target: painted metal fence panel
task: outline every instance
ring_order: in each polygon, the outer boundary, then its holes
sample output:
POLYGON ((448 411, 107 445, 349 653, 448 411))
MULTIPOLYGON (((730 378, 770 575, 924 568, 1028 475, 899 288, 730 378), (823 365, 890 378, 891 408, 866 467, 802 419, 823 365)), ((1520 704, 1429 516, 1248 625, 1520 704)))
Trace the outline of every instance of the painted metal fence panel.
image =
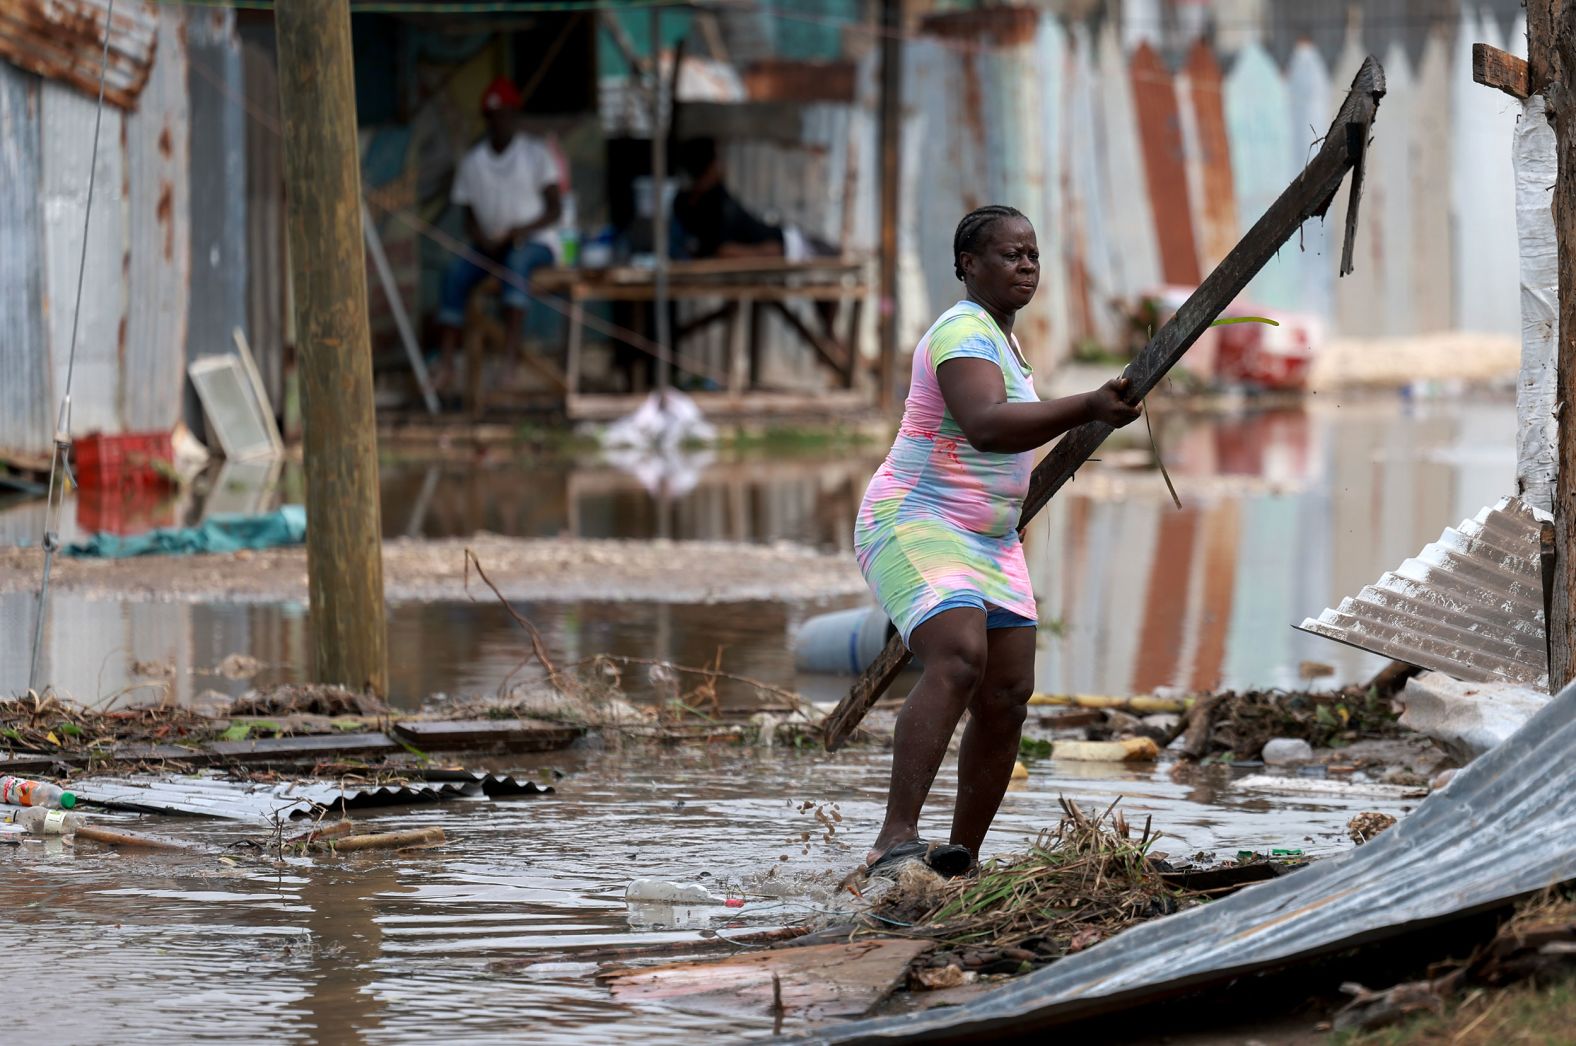
POLYGON ((1445 99, 1449 98, 1451 82, 1458 73, 1451 68, 1447 34, 1439 30, 1430 34, 1424 46, 1414 81, 1414 95, 1430 102, 1414 107, 1413 124, 1404 133, 1410 136, 1413 170, 1430 173, 1413 187, 1411 220, 1412 242, 1392 245, 1410 257, 1411 302, 1417 333, 1447 330, 1454 326, 1456 289, 1451 223, 1451 161, 1458 132, 1445 99))
POLYGON ((128 330, 121 361, 120 412, 125 428, 131 431, 169 431, 180 417, 191 263, 190 255, 188 155, 189 149, 188 71, 181 28, 184 16, 178 9, 161 9, 158 19, 158 43, 152 71, 136 112, 126 118, 126 189, 129 233, 127 278, 129 294, 128 330))
POLYGON ((1384 126, 1375 134, 1366 186, 1374 189, 1373 210, 1362 215, 1362 227, 1373 217, 1380 219, 1369 228, 1373 252, 1365 252, 1367 280, 1371 280, 1381 294, 1374 333, 1389 335, 1407 335, 1415 330, 1409 269, 1414 260, 1398 246, 1412 242, 1413 190, 1416 181, 1427 173, 1414 170, 1410 134, 1418 102, 1412 70, 1403 47, 1394 43, 1384 57, 1387 87, 1384 103, 1384 126))
POLYGON ((96 174, 90 179, 90 161, 97 112, 97 101, 68 86, 46 80, 40 88, 42 148, 40 199, 44 228, 45 317, 57 397, 65 391, 75 330, 75 361, 71 384, 73 433, 120 432, 119 402, 120 362, 127 332, 127 236, 125 198, 125 114, 117 108, 104 109, 96 174), (94 199, 84 261, 83 236, 90 180, 94 199), (79 316, 76 297, 80 271, 82 288, 79 316))
POLYGON ((1191 287, 1201 281, 1189 200, 1181 120, 1173 77, 1153 48, 1145 44, 1134 53, 1129 69, 1147 189, 1146 195, 1158 235, 1162 279, 1168 284, 1191 287))
POLYGON ((1134 119, 1134 106, 1129 78, 1121 74, 1125 64, 1113 30, 1108 24, 1101 32, 1096 45, 1096 67, 1098 83, 1095 100, 1098 110, 1097 139, 1102 160, 1100 179, 1107 188, 1106 203, 1110 234, 1108 248, 1115 294, 1124 298, 1153 288, 1160 282, 1161 270, 1152 210, 1141 203, 1148 198, 1143 169, 1143 157, 1134 119))
MULTIPOLYGON (((1330 73, 1316 47, 1305 41, 1295 48, 1289 60, 1286 73, 1290 106, 1288 116, 1290 141, 1293 147, 1289 165, 1301 170, 1316 149, 1315 142, 1327 129, 1332 111, 1328 101, 1335 93, 1330 73)), ((1335 281, 1339 263, 1337 226, 1331 216, 1305 223, 1295 243, 1297 255, 1285 259, 1295 267, 1299 309, 1318 317, 1327 324, 1333 319, 1335 281)), ((1386 65, 1387 91, 1379 136, 1387 138, 1395 126, 1392 121, 1390 85, 1394 82, 1386 65)), ((1350 82, 1349 77, 1339 91, 1342 99, 1350 82)))
MULTIPOLYGON (((190 167, 191 285, 186 347, 187 361, 207 355, 232 351, 232 331, 246 326, 248 272, 246 214, 245 114, 241 105, 244 83, 240 47, 233 10, 192 10, 187 18, 191 144, 190 167)), ((193 395, 188 394, 186 408, 189 422, 201 416, 193 395)))
MULTIPOLYGON (((1224 108, 1229 139, 1237 212, 1243 228, 1253 226, 1301 168, 1293 166, 1292 138, 1286 119, 1289 108, 1287 85, 1267 52, 1252 43, 1236 56, 1225 81, 1224 108)), ((1274 308, 1293 309, 1298 306, 1295 248, 1285 247, 1265 267, 1244 292, 1247 300, 1274 308)), ((1328 111, 1323 122, 1328 127, 1328 111)))
POLYGON ((1524 28, 1508 42, 1491 19, 1478 19, 1470 5, 1464 12, 1453 51, 1450 90, 1455 136, 1451 168, 1453 176, 1452 224, 1455 231, 1453 250, 1457 307, 1454 326, 1465 331, 1519 331, 1518 255, 1515 235, 1514 184, 1511 160, 1515 116, 1520 108, 1512 98, 1474 83, 1470 76, 1472 43, 1481 42, 1524 54, 1524 28))
POLYGON ((0 62, 0 377, 0 448, 41 455, 50 453, 53 409, 49 345, 43 318, 43 230, 38 202, 41 176, 40 79, 5 62, 0 62))

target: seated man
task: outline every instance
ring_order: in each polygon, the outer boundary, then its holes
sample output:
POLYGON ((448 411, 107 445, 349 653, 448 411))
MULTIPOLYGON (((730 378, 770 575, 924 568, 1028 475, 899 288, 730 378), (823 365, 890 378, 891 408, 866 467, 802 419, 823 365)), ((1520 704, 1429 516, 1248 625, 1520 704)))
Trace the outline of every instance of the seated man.
MULTIPOLYGON (((503 283, 501 297, 506 323, 505 347, 512 361, 519 360, 524 314, 530 300, 525 289, 535 268, 553 264, 555 238, 551 233, 563 213, 557 166, 547 144, 517 130, 517 117, 523 102, 517 89, 507 78, 499 77, 486 89, 481 103, 488 134, 460 160, 451 192, 451 202, 462 207, 472 251, 514 275, 503 283)), ((451 260, 443 281, 439 317, 442 357, 436 381, 441 389, 452 380, 460 335, 470 294, 490 273, 469 256, 461 255, 451 260)))
POLYGON ((800 261, 817 256, 836 256, 837 249, 803 233, 794 226, 780 227, 767 224, 745 209, 726 189, 721 161, 713 138, 699 138, 683 142, 678 151, 678 165, 689 183, 674 199, 673 214, 683 239, 684 255, 691 258, 712 258, 786 257, 789 261, 800 261))

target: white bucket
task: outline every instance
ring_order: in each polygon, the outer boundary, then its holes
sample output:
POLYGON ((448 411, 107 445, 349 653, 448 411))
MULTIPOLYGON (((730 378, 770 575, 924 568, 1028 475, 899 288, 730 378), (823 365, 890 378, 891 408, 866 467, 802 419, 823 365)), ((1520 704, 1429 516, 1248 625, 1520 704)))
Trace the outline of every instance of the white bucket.
POLYGON ((874 661, 895 630, 879 607, 860 607, 816 616, 805 621, 794 636, 795 669, 808 673, 839 674, 857 674, 874 661))

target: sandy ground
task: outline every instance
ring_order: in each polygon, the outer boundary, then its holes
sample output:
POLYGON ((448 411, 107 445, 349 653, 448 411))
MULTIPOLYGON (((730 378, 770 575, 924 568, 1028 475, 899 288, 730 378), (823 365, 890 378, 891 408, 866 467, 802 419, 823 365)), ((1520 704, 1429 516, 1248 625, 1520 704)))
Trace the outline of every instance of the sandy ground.
MULTIPOLYGON (((493 598, 473 572, 467 594, 464 549, 471 548, 493 582, 511 600, 538 601, 610 599, 692 603, 761 600, 802 600, 848 596, 867 592, 852 555, 827 554, 787 544, 765 546, 709 542, 577 540, 538 540, 480 536, 465 540, 395 540, 384 544, 385 596, 392 603, 493 598)), ((55 558, 52 589, 114 599, 183 602, 271 602, 307 600, 308 588, 304 548, 216 556, 150 557, 113 561, 55 558)), ((36 590, 43 560, 40 549, 0 549, 0 593, 36 590)))

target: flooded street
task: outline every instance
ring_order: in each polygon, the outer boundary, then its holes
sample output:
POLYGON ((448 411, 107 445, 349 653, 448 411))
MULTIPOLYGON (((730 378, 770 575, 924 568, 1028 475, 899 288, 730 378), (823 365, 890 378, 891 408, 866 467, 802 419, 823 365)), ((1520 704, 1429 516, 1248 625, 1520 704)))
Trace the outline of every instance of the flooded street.
MULTIPOLYGON (((888 760, 883 752, 761 753, 731 749, 552 756, 551 764, 566 773, 553 797, 412 807, 378 818, 393 827, 443 826, 451 841, 434 852, 320 859, 284 875, 242 863, 225 869, 211 859, 47 844, 0 848, 10 918, 0 923, 0 949, 45 957, 52 982, 72 985, 70 1006, 19 1008, 10 1032, 20 1042, 142 1041, 429 1042, 695 1041, 700 1035, 768 1034, 770 1019, 730 1021, 614 1002, 584 962, 494 972, 497 960, 659 938, 671 908, 626 908, 623 889, 632 878, 649 877, 743 887, 752 897, 742 910, 688 909, 690 929, 781 925, 827 907, 832 885, 855 864, 879 822, 888 760), (837 803, 844 820, 831 840, 802 802, 837 803)), ((1049 761, 1037 763, 1026 786, 1009 792, 986 850, 1018 849, 1057 818, 1059 795, 1102 809, 1120 796, 1130 819, 1149 817, 1167 833, 1157 848, 1175 856, 1285 846, 1323 854, 1346 849, 1344 822, 1361 808, 1399 811, 1382 803, 1254 797, 1231 789, 1228 771, 1213 771, 1194 784, 1172 781, 1170 769, 1085 765, 1073 779, 1049 761)), ((150 816, 127 824, 224 840, 247 832, 232 823, 150 816)), ((956 779, 950 764, 943 768, 936 792, 948 804, 956 779)), ((945 809, 934 809, 921 827, 933 835, 945 833, 945 809)))
MULTIPOLYGON (((781 925, 826 908, 878 827, 890 758, 884 751, 767 751, 727 747, 623 753, 590 749, 500 763, 557 788, 551 797, 417 806, 364 818, 391 828, 443 827, 450 842, 433 851, 317 859, 279 873, 249 862, 35 843, 0 849, 10 919, 0 922, 0 950, 41 957, 52 984, 70 984, 70 1004, 19 1008, 10 1033, 19 1041, 262 1041, 673 1042, 771 1032, 769 1015, 724 1019, 614 1001, 585 962, 496 970, 499 961, 662 937, 672 913, 627 908, 623 888, 640 876, 736 887, 750 898, 743 909, 691 912, 687 929, 781 925), (844 819, 830 837, 801 804, 836 804, 844 819)), ((1039 689, 1124 694, 1164 687, 1294 686, 1303 660, 1329 663, 1341 680, 1363 677, 1378 659, 1292 630, 1513 487, 1513 405, 1497 398, 1416 402, 1391 397, 1311 403, 1307 409, 1157 418, 1157 435, 1184 508, 1172 506, 1140 428, 1111 443, 1030 529, 1029 559, 1041 604, 1039 689)), ((790 544, 847 554, 857 501, 883 446, 742 463, 721 456, 657 495, 634 473, 611 466, 385 465, 384 520, 389 536, 654 537, 790 544)), ((227 654, 248 653, 267 665, 257 683, 307 678, 307 609, 300 599, 246 605, 119 598, 113 591, 57 593, 45 637, 45 673, 82 702, 146 698, 151 663, 179 701, 249 688, 215 671, 227 654)), ((1357 811, 1404 812, 1383 801, 1266 796, 1237 788, 1232 770, 1039 762, 1007 798, 985 851, 1018 849, 1058 819, 1061 795, 1100 810, 1119 798, 1130 821, 1153 817, 1163 851, 1177 857, 1287 847, 1322 855, 1347 850, 1346 822, 1357 811)), ((722 652, 724 669, 831 700, 850 680, 795 675, 791 636, 806 617, 860 601, 840 596, 787 601, 535 600, 519 603, 556 655, 570 660, 604 652, 701 665, 722 652)), ((518 628, 490 596, 473 602, 397 602, 390 610, 391 703, 413 709, 434 695, 489 695, 525 656, 518 628)), ((24 688, 33 597, 17 590, 0 595, 0 691, 24 688)), ((231 822, 126 816, 125 824, 221 841, 260 831, 231 822)), ((9 541, 37 540, 38 505, 0 511, 0 532, 9 541)), ((944 836, 956 768, 947 763, 922 830, 944 836)), ((276 488, 222 493, 264 509, 297 495, 290 472, 276 488)), ((191 503, 159 510, 186 521, 203 509, 191 503)), ((632 675, 635 697, 652 689, 632 675)))
MULTIPOLYGON (((1426 401, 1322 396, 1303 409, 1157 417, 1157 436, 1184 508, 1172 506, 1141 430, 1120 433, 1031 526, 1026 545, 1042 614, 1039 690, 1126 694, 1172 685, 1185 688, 1295 686, 1304 660, 1329 664, 1341 681, 1359 679, 1379 660, 1290 627, 1357 590, 1514 487, 1513 403, 1495 398, 1426 401)), ((612 466, 385 465, 383 519, 389 536, 465 537, 482 531, 520 537, 635 538, 790 543, 849 557, 857 500, 885 448, 878 445, 777 458, 719 454, 687 475, 683 493, 652 494, 635 473, 612 466)), ((306 609, 302 600, 258 605, 117 601, 113 592, 56 595, 44 645, 45 674, 83 701, 100 700, 146 680, 131 670, 138 661, 171 665, 173 694, 184 701, 207 689, 238 694, 245 685, 201 673, 233 652, 249 653, 271 667, 262 681, 298 680, 307 668, 306 609)), ((794 629, 809 615, 862 601, 838 598, 738 603, 543 601, 521 606, 558 651, 572 657, 608 652, 701 664, 722 651, 727 669, 830 700, 847 684, 843 679, 795 679, 790 648, 794 629)), ((408 709, 434 693, 489 694, 521 659, 520 636, 509 617, 484 594, 475 602, 399 603, 391 609, 391 700, 408 709)), ((0 691, 24 687, 33 598, 15 590, 0 594, 0 691)), ((0 537, 37 542, 41 508, 32 502, 0 514, 0 537)), ((252 497, 258 509, 291 497, 299 478, 288 473, 280 485, 252 497)), ((165 515, 189 518, 199 508, 170 506, 165 515)), ((221 488, 227 508, 242 499, 232 488, 221 488)))

